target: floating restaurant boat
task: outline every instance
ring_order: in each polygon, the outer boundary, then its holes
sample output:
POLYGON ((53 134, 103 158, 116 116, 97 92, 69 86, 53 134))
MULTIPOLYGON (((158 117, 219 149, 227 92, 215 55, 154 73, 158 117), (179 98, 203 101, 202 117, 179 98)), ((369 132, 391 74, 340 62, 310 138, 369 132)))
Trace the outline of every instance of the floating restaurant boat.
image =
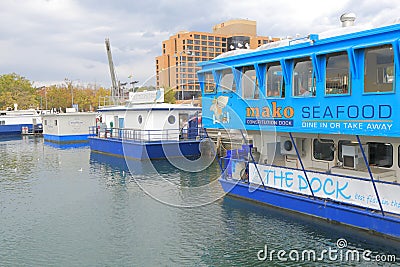
POLYGON ((202 138, 202 133, 199 127, 199 115, 201 108, 188 104, 172 104, 164 103, 164 91, 162 89, 155 91, 129 93, 129 100, 126 105, 106 107, 99 109, 100 119, 95 127, 91 127, 91 133, 96 135, 88 138, 91 151, 138 160, 153 159, 162 159, 172 157, 195 157, 200 155, 199 145, 202 138))
POLYGON ((60 144, 85 143, 88 143, 88 137, 90 136, 89 129, 91 126, 95 125, 96 121, 96 113, 90 112, 76 112, 75 108, 67 108, 67 113, 48 113, 43 115, 43 136, 45 142, 50 142, 60 144))
POLYGON ((40 133, 42 132, 42 128, 41 111, 33 109, 25 110, 18 110, 17 105, 15 105, 14 110, 6 110, 0 111, 0 135, 12 135, 29 134, 40 133))
POLYGON ((222 175, 219 180, 224 190, 228 194, 355 227, 396 239, 400 239, 400 122, 397 117, 400 112, 400 23, 367 29, 352 25, 356 17, 351 13, 342 15, 341 19, 344 27, 319 34, 311 34, 307 37, 266 44, 253 51, 243 50, 224 54, 208 62, 200 63, 202 69, 198 73, 202 94, 202 115, 203 127, 207 129, 239 129, 242 133, 244 146, 228 151, 221 164, 222 175))

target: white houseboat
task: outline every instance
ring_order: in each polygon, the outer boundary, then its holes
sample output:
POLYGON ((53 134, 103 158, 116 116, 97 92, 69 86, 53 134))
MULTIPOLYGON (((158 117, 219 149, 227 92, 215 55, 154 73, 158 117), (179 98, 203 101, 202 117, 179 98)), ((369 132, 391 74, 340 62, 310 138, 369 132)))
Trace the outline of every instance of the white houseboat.
POLYGON ((145 159, 161 159, 171 157, 178 157, 182 156, 187 157, 196 156, 200 155, 199 144, 201 140, 201 132, 199 128, 199 117, 201 108, 188 104, 172 104, 164 103, 164 90, 160 89, 156 91, 129 93, 129 100, 126 105, 106 107, 99 109, 100 119, 99 123, 92 129, 92 133, 97 135, 89 138, 90 149, 95 152, 107 154, 140 160, 145 159))
POLYGON ((0 135, 19 135, 23 133, 42 133, 42 122, 41 115, 42 111, 33 109, 25 110, 18 110, 18 106, 16 103, 13 111, 12 109, 0 111, 0 135))
POLYGON ((90 127, 96 124, 96 113, 92 112, 76 112, 75 108, 67 108, 66 113, 48 113, 43 115, 43 136, 45 142, 50 142, 62 144, 73 143, 88 143, 88 138, 90 135, 89 131, 90 127))

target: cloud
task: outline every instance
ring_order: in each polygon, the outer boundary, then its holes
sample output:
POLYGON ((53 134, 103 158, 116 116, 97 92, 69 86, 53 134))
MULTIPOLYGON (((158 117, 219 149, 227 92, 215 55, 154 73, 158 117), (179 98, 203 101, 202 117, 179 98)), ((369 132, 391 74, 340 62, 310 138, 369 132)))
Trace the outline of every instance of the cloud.
POLYGON ((273 1, 243 0, 213 0, 205 2, 192 0, 162 1, 151 0, 143 1, 119 0, 110 1, 100 0, 1 0, 0 5, 0 74, 15 72, 37 83, 62 82, 67 78, 85 83, 94 83, 109 87, 111 83, 104 39, 110 37, 113 59, 118 77, 123 81, 128 81, 128 76, 133 74, 135 80, 143 82, 155 75, 155 57, 161 54, 161 42, 180 30, 199 31, 211 31, 213 25, 234 18, 246 18, 257 21, 259 35, 267 35, 276 37, 293 36, 297 34, 306 35, 310 33, 316 33, 340 26, 339 17, 342 13, 350 11, 357 14, 357 23, 373 25, 388 23, 398 18, 400 13, 400 7, 395 0, 381 0, 378 7, 376 1, 368 0, 359 2, 347 0, 324 1, 306 0, 295 2, 289 0, 273 1))

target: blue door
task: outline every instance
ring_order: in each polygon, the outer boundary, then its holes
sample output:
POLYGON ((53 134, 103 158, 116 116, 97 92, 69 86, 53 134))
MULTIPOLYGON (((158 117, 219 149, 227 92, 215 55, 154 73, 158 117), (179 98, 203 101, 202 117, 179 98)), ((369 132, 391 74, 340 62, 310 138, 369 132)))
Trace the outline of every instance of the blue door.
POLYGON ((119 126, 118 124, 119 128, 124 128, 124 118, 119 118, 119 126))
POLYGON ((119 132, 119 136, 120 138, 124 138, 124 131, 122 130, 124 127, 124 118, 119 118, 118 123, 119 132))

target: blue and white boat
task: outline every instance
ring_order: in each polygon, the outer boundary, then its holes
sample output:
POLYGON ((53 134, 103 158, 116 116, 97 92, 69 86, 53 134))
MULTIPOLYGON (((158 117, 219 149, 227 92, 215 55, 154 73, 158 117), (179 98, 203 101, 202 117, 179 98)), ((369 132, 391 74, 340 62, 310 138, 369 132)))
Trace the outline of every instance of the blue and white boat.
POLYGON ((175 157, 195 157, 200 155, 199 145, 202 138, 198 122, 201 108, 188 104, 172 104, 164 103, 164 94, 163 89, 155 91, 130 93, 129 100, 126 105, 105 107, 98 110, 100 118, 96 126, 92 128, 92 133, 97 136, 89 137, 89 144, 92 151, 117 156, 138 160, 155 159, 161 159, 175 157))
POLYGON ((236 129, 242 133, 244 145, 228 151, 226 157, 222 159, 220 182, 225 192, 232 195, 362 229, 396 239, 400 239, 400 122, 397 117, 400 112, 400 23, 367 29, 352 25, 355 18, 352 14, 344 14, 341 18, 344 27, 319 34, 311 34, 307 37, 281 41, 264 45, 255 50, 242 50, 226 53, 208 62, 200 63, 201 69, 198 73, 202 94, 202 115, 203 127, 207 129, 236 129))
POLYGON ((32 109, 26 110, 18 110, 16 105, 15 110, 6 110, 0 111, 0 135, 18 135, 30 133, 42 133, 42 126, 41 111, 32 109))

